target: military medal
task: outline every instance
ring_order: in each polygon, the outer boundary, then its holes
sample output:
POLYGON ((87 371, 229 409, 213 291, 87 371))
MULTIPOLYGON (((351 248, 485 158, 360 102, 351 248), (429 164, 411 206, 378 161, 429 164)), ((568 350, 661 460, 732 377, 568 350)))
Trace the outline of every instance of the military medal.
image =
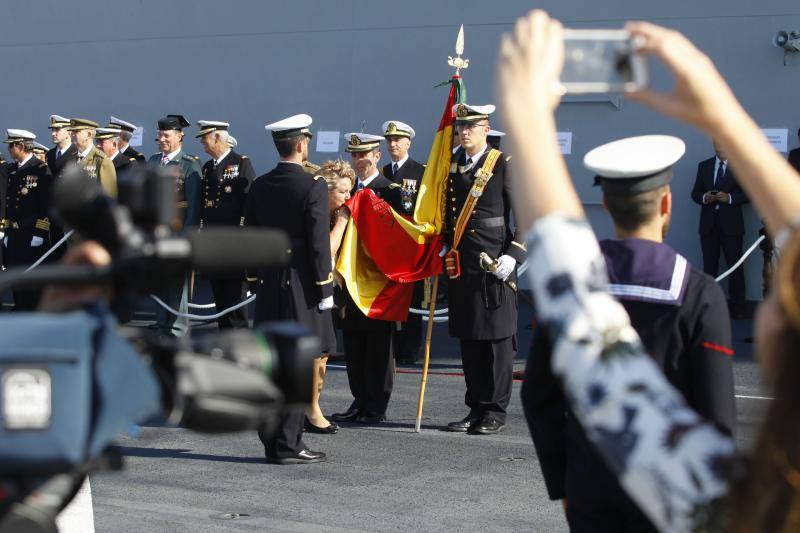
POLYGON ((21 192, 22 195, 27 195, 29 191, 30 190, 26 187, 23 187, 20 192, 21 192))
POLYGON ((225 192, 227 193, 231 193, 232 191, 232 187, 230 186, 226 186, 224 189, 225 192))
POLYGON ((416 180, 410 179, 403 179, 403 181, 400 192, 401 195, 402 207, 406 214, 412 214, 414 203, 415 195, 417 191, 417 187, 416 180))

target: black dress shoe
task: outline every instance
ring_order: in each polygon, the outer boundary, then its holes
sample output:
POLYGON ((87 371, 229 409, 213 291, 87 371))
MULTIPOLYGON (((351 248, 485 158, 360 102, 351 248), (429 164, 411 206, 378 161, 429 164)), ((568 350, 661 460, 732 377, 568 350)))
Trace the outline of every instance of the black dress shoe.
POLYGON ((336 423, 331 423, 326 427, 320 427, 313 424, 305 417, 304 426, 304 431, 309 433, 320 434, 335 434, 339 431, 339 427, 336 423))
POLYGON ((272 464, 288 465, 297 464, 306 464, 322 462, 326 461, 327 457, 324 452, 320 452, 312 451, 308 449, 305 449, 295 454, 286 456, 266 456, 266 462, 272 464))
POLYGON ((486 435, 498 433, 504 429, 505 423, 493 417, 484 417, 482 420, 470 428, 469 431, 472 434, 477 434, 486 435))
POLYGON ((337 422, 354 422, 359 415, 358 409, 355 405, 351 405, 348 410, 342 413, 336 413, 331 415, 330 419, 337 422))
POLYGON ((362 424, 378 424, 386 420, 385 415, 368 415, 364 414, 357 417, 355 421, 362 424))
POLYGON ((474 425, 481 421, 481 417, 477 415, 469 414, 464 419, 454 422, 452 422, 447 425, 447 430, 455 432, 466 432, 474 425))

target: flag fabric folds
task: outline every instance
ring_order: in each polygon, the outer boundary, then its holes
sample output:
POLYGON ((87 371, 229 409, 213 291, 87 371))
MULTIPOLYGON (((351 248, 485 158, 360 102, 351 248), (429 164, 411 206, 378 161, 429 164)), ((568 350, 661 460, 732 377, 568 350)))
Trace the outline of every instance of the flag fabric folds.
POLYGON ((388 204, 369 189, 358 191, 346 204, 351 211, 351 217, 340 247, 336 268, 345 282, 349 295, 364 314, 371 318, 392 321, 406 321, 413 292, 412 282, 438 275, 442 270, 441 249, 446 187, 451 161, 454 124, 453 106, 464 101, 464 90, 460 77, 454 76, 450 83, 448 99, 430 152, 426 169, 418 189, 413 222, 395 212, 388 204))

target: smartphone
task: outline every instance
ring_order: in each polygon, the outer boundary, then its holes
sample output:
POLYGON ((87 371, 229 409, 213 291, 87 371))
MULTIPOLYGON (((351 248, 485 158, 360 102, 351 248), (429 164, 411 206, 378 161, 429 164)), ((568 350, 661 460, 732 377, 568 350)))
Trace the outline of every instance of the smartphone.
POLYGON ((620 93, 633 91, 645 88, 648 82, 647 60, 637 52, 637 39, 631 37, 630 33, 625 30, 595 29, 565 29, 564 34, 565 60, 560 82, 566 94, 620 93))

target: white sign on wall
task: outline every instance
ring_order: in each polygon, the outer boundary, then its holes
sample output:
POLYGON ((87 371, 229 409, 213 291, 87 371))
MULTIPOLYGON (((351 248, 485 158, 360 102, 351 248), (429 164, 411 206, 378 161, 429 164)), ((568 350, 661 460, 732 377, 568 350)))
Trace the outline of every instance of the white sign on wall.
POLYGON ((339 140, 341 136, 339 131, 317 131, 317 139, 316 152, 326 152, 339 153, 339 140))
POLYGON ((132 132, 132 137, 129 143, 132 146, 142 146, 143 142, 143 138, 144 128, 142 127, 138 127, 132 132))
POLYGON ((769 142, 778 152, 784 153, 788 152, 788 130, 784 128, 776 129, 762 129, 762 131, 769 142))
POLYGON ((557 132, 557 138, 561 154, 566 155, 570 155, 572 151, 572 131, 568 132, 557 132))

